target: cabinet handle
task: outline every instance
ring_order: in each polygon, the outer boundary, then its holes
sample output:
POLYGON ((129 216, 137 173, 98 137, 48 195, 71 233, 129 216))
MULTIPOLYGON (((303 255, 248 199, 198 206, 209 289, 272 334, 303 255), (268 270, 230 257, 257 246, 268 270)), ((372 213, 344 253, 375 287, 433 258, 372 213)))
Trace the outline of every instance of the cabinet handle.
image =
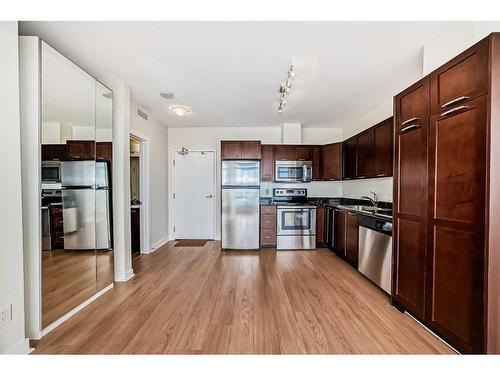
POLYGON ((406 120, 401 123, 401 125, 405 125, 418 120, 420 119, 417 117, 413 117, 411 118, 406 120))
POLYGON ((418 128, 421 126, 417 124, 413 124, 408 126, 407 126, 401 129, 400 132, 401 133, 403 133, 412 129, 418 128))
POLYGON ((470 99, 470 97, 468 96, 462 96, 457 98, 456 98, 446 103, 441 106, 443 108, 445 108, 449 106, 458 102, 470 99))
POLYGON ((465 109, 469 108, 469 106, 461 106, 454 108, 442 113, 442 114, 439 116, 444 117, 455 112, 465 109))
POLYGON ((379 173, 381 174, 377 174, 376 177, 384 177, 385 175, 385 173, 379 173))
POLYGON ((356 178, 366 178, 366 176, 359 176, 356 178))

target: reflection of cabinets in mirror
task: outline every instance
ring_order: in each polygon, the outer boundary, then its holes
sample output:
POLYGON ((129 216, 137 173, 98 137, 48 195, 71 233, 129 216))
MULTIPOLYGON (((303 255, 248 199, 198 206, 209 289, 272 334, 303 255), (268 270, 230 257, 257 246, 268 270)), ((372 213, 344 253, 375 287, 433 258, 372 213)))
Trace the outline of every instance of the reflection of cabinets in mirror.
POLYGON ((113 98, 113 92, 37 37, 21 36, 19 40, 19 60, 22 139, 23 175, 27 177, 23 184, 23 202, 29 214, 23 228, 26 234, 25 251, 26 332, 28 337, 38 339, 42 336, 43 331, 105 288, 111 287, 114 279, 112 232, 112 183, 111 179, 113 98), (43 226, 43 234, 37 230, 43 226))
POLYGON ((96 142, 96 160, 112 162, 112 142, 96 142))
POLYGON ((75 140, 68 141, 67 142, 67 150, 68 160, 95 160, 95 141, 75 140))

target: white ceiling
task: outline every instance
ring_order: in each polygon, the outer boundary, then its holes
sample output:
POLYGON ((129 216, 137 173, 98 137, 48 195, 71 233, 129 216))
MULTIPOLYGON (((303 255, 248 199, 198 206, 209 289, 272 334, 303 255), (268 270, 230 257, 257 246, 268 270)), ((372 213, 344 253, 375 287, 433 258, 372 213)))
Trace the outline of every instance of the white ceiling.
POLYGON ((38 35, 73 61, 97 77, 103 79, 122 78, 130 84, 133 98, 166 126, 242 126, 275 125, 285 122, 299 122, 307 126, 326 126, 345 127, 370 108, 418 79, 422 73, 422 47, 450 22, 51 22, 20 22, 20 33, 24 35, 38 35), (283 115, 277 113, 279 84, 285 80, 287 68, 293 61, 296 78, 283 115), (193 114, 184 118, 175 117, 168 109, 171 104, 189 105, 193 114), (171 101, 159 97, 159 91, 172 91, 175 96, 171 101))

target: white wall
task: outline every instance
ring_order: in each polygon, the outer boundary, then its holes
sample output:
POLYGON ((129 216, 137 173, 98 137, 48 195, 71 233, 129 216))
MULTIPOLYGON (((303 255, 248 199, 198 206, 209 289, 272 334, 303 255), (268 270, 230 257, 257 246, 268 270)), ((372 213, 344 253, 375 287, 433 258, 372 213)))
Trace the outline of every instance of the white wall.
POLYGON ((483 22, 477 21, 475 22, 457 22, 452 24, 444 29, 424 46, 423 63, 423 75, 427 75, 434 70, 485 37, 492 32, 500 31, 500 22, 496 21, 483 22))
POLYGON ((23 243, 22 220, 21 173, 21 154, 19 102, 18 40, 18 31, 17 22, 0 22, 0 89, 0 196, 5 198, 2 203, 2 212, 0 216, 0 237, 2 242, 0 250, 0 307, 12 305, 12 320, 6 324, 0 327, 0 353, 26 353, 28 349, 28 344, 25 338, 24 317, 23 243))
MULTIPOLYGON (((137 114, 138 104, 132 101, 130 111, 130 126, 131 132, 147 137, 149 148, 150 172, 150 216, 149 220, 150 226, 151 245, 154 248, 168 240, 169 231, 168 222, 168 161, 169 157, 168 152, 168 128, 149 115, 147 121, 137 114)), ((147 113, 144 107, 140 109, 147 113)))
POLYGON ((388 177, 386 178, 365 179, 361 180, 345 181, 342 182, 342 196, 348 198, 354 198, 359 199, 362 195, 371 196, 370 192, 375 192, 377 195, 380 201, 392 202, 393 198, 392 196, 393 188, 393 177, 388 177))

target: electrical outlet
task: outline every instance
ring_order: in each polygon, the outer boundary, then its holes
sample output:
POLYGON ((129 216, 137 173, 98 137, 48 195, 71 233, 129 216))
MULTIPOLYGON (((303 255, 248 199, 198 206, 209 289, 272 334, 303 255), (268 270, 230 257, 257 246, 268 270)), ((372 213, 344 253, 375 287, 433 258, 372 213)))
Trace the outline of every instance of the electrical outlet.
POLYGON ((12 306, 10 303, 9 305, 3 306, 0 310, 0 326, 1 326, 11 321, 12 319, 12 306))

